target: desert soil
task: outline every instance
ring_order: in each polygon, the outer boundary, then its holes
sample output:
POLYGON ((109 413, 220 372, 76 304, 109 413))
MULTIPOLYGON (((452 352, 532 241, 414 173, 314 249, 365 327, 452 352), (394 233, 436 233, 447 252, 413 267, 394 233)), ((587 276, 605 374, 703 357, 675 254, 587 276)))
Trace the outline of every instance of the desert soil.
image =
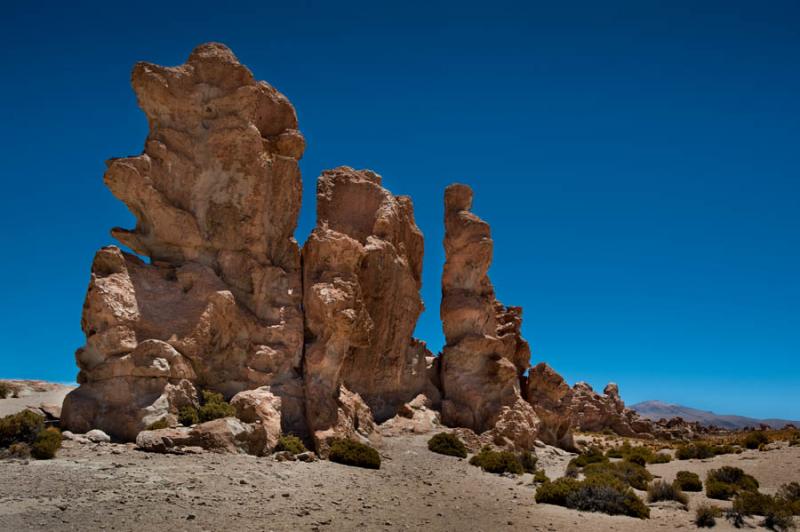
MULTIPOLYGON (((690 512, 664 504, 651 506, 650 520, 581 512, 535 503, 531 475, 511 478, 484 473, 464 460, 430 453, 426 446, 427 436, 384 437, 381 449, 383 464, 379 471, 358 469, 324 461, 312 463, 281 462, 244 455, 162 455, 139 452, 130 444, 82 444, 67 440, 56 459, 45 461, 0 460, 0 531, 56 530, 179 531, 227 530, 244 531, 434 530, 461 531, 529 530, 554 531, 567 530, 622 531, 694 529, 693 510, 699 503, 709 501, 701 494, 690 494, 690 512)), ((724 465, 735 465, 756 476, 765 492, 774 492, 783 482, 800 481, 800 447, 782 447, 766 452, 752 451, 705 460, 677 461, 647 467, 652 473, 670 481, 678 470, 687 469, 700 473, 724 465)), ((562 475, 570 456, 551 448, 536 450, 542 464, 551 478, 562 475)), ((734 530, 723 518, 714 530, 734 530)), ((730 503, 712 501, 722 506, 730 503)))

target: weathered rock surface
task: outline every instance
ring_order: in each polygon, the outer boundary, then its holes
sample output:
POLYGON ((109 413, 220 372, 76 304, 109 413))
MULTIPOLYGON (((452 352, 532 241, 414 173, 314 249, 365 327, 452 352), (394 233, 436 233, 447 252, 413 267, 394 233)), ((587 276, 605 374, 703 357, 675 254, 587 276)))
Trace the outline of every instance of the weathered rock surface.
POLYGON ((401 406, 397 415, 381 424, 379 428, 382 435, 387 436, 399 436, 405 434, 425 434, 441 428, 441 418, 440 414, 434 407, 433 402, 424 395, 420 394, 411 401, 401 406))
POLYGON ((146 63, 136 64, 131 82, 151 127, 142 156, 110 160, 104 180, 114 195, 127 205, 138 221, 134 230, 113 229, 112 233, 122 244, 151 259, 149 265, 113 246, 100 250, 95 257, 82 320, 87 344, 76 352, 81 386, 65 399, 63 424, 79 432, 100 426, 116 437, 129 440, 152 421, 175 413, 180 406, 194 401, 198 387, 213 389, 229 397, 243 390, 269 385, 272 393, 281 398, 284 428, 301 434, 306 430, 300 369, 303 341, 302 297, 299 248, 293 237, 302 194, 298 162, 305 146, 293 108, 285 97, 265 82, 258 82, 224 45, 208 44, 197 47, 183 66, 168 68, 146 63))
POLYGON ((520 380, 529 365, 530 349, 520 334, 521 308, 506 307, 496 300, 493 287, 488 277, 493 248, 489 225, 471 212, 473 192, 467 185, 454 184, 445 190, 445 220, 446 232, 444 242, 446 258, 442 279, 441 317, 447 344, 442 351, 440 375, 443 394, 442 407, 443 422, 449 426, 470 428, 479 434, 491 430, 502 420, 496 437, 525 448, 534 441, 538 428, 538 419, 530 404, 521 398, 520 380))
POLYGON ((423 305, 420 296, 423 238, 414 221, 410 199, 394 196, 381 186, 381 177, 373 172, 341 167, 323 173, 318 180, 317 203, 318 224, 303 247, 304 301, 306 336, 304 367, 307 419, 318 443, 343 434, 372 432, 372 427, 346 413, 355 412, 382 421, 394 415, 399 407, 419 394, 431 388, 425 344, 411 337, 423 305))
POLYGON ((267 454, 270 450, 257 425, 245 423, 236 418, 226 417, 199 424, 192 427, 180 427, 141 431, 136 438, 136 444, 139 449, 149 452, 168 453, 181 453, 187 448, 198 448, 219 453, 245 453, 260 456, 267 454))

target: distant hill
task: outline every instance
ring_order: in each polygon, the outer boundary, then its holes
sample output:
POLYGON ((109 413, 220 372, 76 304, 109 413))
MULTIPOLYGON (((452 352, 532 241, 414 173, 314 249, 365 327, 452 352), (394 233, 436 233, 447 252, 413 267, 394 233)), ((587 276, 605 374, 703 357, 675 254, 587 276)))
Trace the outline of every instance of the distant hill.
POLYGON ((652 400, 642 402, 629 406, 644 417, 654 420, 665 418, 680 417, 687 421, 697 421, 704 425, 713 425, 727 429, 739 429, 747 427, 757 427, 762 423, 774 428, 781 428, 790 423, 800 427, 800 421, 796 421, 780 419, 759 419, 734 415, 722 415, 709 411, 700 410, 684 406, 652 400))

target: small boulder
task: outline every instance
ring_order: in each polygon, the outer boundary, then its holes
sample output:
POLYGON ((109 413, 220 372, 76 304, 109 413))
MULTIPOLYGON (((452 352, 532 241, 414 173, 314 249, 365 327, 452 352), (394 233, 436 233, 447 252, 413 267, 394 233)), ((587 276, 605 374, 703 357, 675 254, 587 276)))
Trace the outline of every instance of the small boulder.
POLYGON ((89 440, 94 443, 107 443, 111 441, 110 436, 103 431, 98 429, 94 429, 89 431, 84 435, 89 440))

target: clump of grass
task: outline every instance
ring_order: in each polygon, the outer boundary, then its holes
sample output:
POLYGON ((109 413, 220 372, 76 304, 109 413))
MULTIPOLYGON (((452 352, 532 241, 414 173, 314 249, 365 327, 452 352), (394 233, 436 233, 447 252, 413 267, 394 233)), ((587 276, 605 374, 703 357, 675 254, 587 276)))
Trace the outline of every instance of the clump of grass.
POLYGON ((428 441, 428 449, 433 452, 440 454, 462 458, 467 458, 467 450, 464 444, 455 434, 442 432, 435 435, 428 441))
POLYGON ((676 476, 674 483, 677 487, 684 491, 695 492, 700 492, 703 488, 702 482, 698 474, 688 471, 679 471, 676 476))
POLYGON ((742 469, 729 466, 725 466, 719 469, 714 469, 708 472, 706 480, 706 494, 709 498, 723 500, 727 500, 741 491, 754 491, 758 489, 759 485, 757 480, 750 475, 744 473, 742 469))
POLYGON ((630 443, 626 442, 621 446, 610 449, 606 452, 606 457, 611 458, 620 458, 642 465, 658 463, 669 463, 672 459, 668 453, 657 453, 647 446, 631 446, 630 443))
POLYGON ((718 455, 729 454, 735 453, 736 449, 730 445, 713 445, 703 441, 681 445, 676 449, 676 458, 680 460, 695 459, 704 459, 711 458, 718 455))
POLYGON ((602 478, 598 477, 587 478, 581 481, 564 477, 551 482, 546 482, 537 488, 535 498, 538 503, 554 504, 582 511, 601 512, 613 515, 626 515, 644 519, 649 517, 649 509, 639 497, 630 488, 617 479, 606 477, 602 478))
POLYGON ((26 443, 22 442, 18 442, 10 445, 7 452, 7 457, 12 458, 25 459, 31 457, 31 451, 30 446, 26 443))
POLYGON ((716 524, 716 518, 721 517, 722 513, 722 509, 717 506, 705 504, 702 504, 697 507, 695 515, 695 524, 699 527, 704 528, 702 527, 713 528, 716 524))
POLYGON ((785 484, 780 487, 776 495, 776 499, 780 501, 795 515, 800 515, 800 483, 796 482, 790 482, 792 483, 785 484))
POLYGON ((768 434, 764 431, 752 431, 745 436, 742 441, 742 445, 748 449, 759 449, 763 445, 768 444, 770 441, 768 434))
POLYGON ((199 416, 197 408, 191 405, 187 405, 180 408, 178 414, 178 420, 181 425, 186 426, 190 426, 199 423, 199 416))
POLYGON ((214 392, 205 389, 202 393, 203 404, 198 411, 198 417, 201 422, 205 422, 226 417, 234 417, 236 414, 235 408, 224 400, 222 394, 214 392))
POLYGON ((647 490, 648 498, 648 502, 671 501, 677 501, 686 507, 688 503, 688 498, 682 490, 674 484, 661 480, 656 480, 648 486, 647 490))
POLYGON ((596 463, 606 462, 609 460, 598 447, 591 447, 573 459, 568 463, 573 464, 577 467, 584 467, 589 464, 596 463))
POLYGON ((538 461, 538 457, 530 451, 523 451, 517 454, 518 460, 523 468, 524 472, 529 473, 535 474, 538 461))
POLYGON ((8 397, 8 396, 12 394, 12 390, 10 386, 6 383, 4 382, 0 382, 0 399, 4 399, 8 397))
POLYGON ((533 482, 536 484, 542 484, 550 481, 549 477, 548 477, 543 469, 538 469, 534 474, 533 482))
POLYGON ((644 466, 628 461, 622 461, 614 463, 605 462, 589 464, 584 468, 583 472, 586 478, 592 478, 605 479, 612 478, 621 482, 630 487, 641 490, 646 490, 648 484, 653 478, 644 466))
POLYGON ((278 442, 274 450, 276 452, 288 452, 293 455, 300 454, 307 451, 307 449, 300 438, 294 435, 281 435, 278 440, 278 442))
POLYGON ((41 460, 54 458, 62 443, 62 438, 61 433, 57 428, 49 427, 38 433, 33 443, 30 448, 31 455, 35 458, 41 460))
POLYGON ((147 430, 157 430, 162 429, 169 428, 170 426, 166 418, 161 418, 147 426, 147 430))
POLYGON ((0 447, 7 447, 14 443, 20 442, 31 444, 35 440, 37 436, 44 428, 45 419, 44 417, 29 410, 24 410, 20 412, 0 418, 0 447))
POLYGON ((470 459, 469 463, 478 467, 487 472, 498 474, 507 473, 517 474, 518 475, 524 472, 523 465, 515 454, 509 451, 494 451, 488 446, 481 449, 481 451, 470 459))
POLYGON ((342 439, 338 439, 333 441, 330 447, 329 459, 333 462, 365 468, 372 469, 379 469, 381 462, 379 453, 373 448, 365 444, 350 440, 342 439))

